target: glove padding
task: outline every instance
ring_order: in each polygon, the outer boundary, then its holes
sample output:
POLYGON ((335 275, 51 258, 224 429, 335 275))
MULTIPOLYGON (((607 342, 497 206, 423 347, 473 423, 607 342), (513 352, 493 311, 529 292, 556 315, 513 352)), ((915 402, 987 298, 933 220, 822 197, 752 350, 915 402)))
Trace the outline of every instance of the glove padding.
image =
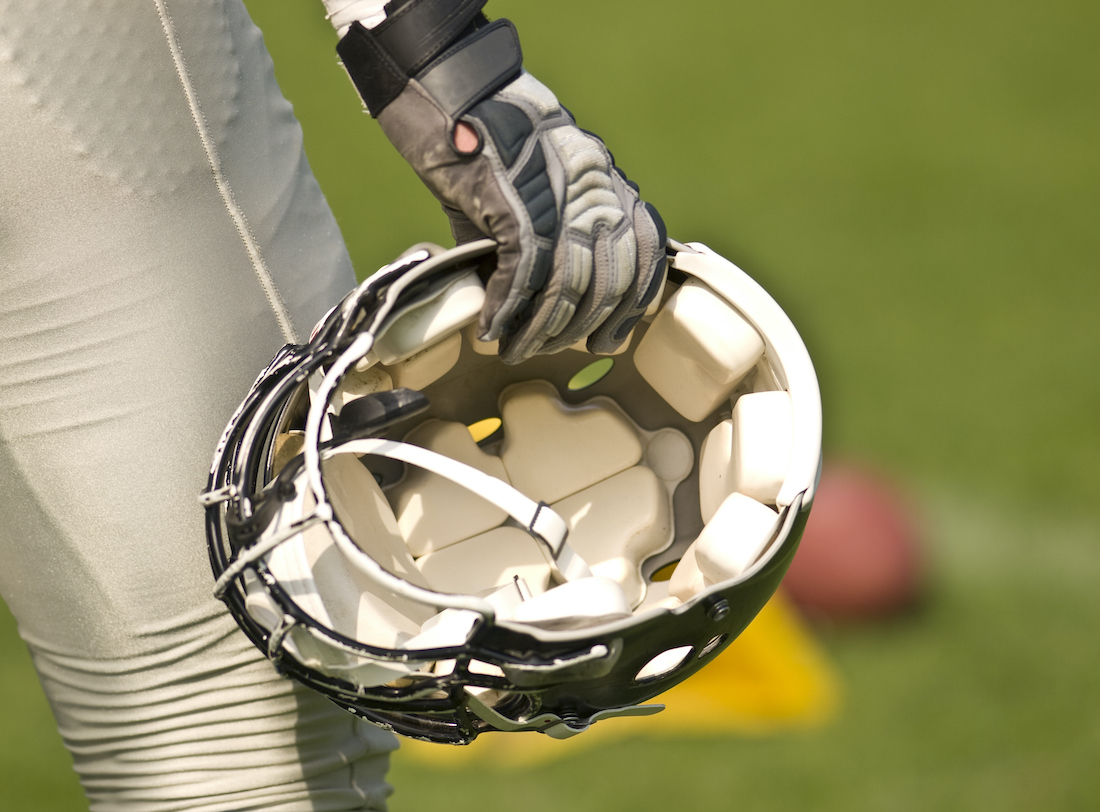
POLYGON ((410 78, 375 114, 385 133, 447 210, 455 239, 461 243, 489 236, 498 242, 497 266, 488 283, 486 303, 478 323, 481 340, 500 340, 500 355, 506 363, 518 363, 538 353, 555 353, 586 338, 589 351, 608 354, 621 345, 661 288, 666 266, 664 225, 655 209, 639 200, 637 188, 615 166, 611 154, 597 137, 580 129, 548 88, 521 70, 498 89, 455 111, 429 79, 410 78), (459 119, 477 130, 479 144, 466 155, 455 146, 455 127, 459 119))

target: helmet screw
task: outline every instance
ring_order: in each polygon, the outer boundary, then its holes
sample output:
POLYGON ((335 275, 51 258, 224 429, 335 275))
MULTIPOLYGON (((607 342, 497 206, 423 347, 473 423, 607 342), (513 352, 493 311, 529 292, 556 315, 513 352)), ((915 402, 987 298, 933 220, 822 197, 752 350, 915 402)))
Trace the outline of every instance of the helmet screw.
POLYGON ((727 617, 730 611, 730 606, 727 600, 723 599, 718 599, 708 608, 708 616, 715 622, 720 621, 727 617))

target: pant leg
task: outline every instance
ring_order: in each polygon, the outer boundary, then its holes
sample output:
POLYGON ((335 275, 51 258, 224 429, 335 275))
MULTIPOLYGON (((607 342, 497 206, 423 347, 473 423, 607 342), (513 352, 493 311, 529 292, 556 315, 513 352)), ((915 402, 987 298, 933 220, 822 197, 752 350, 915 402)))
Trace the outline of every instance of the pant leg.
POLYGON ((94 810, 384 809, 386 765, 395 739, 275 674, 214 599, 197 494, 203 489, 215 441, 256 374, 284 341, 305 332, 354 282, 340 234, 302 154, 300 129, 276 86, 263 42, 238 0, 0 0, 0 550, 0 591, 18 622, 94 810))

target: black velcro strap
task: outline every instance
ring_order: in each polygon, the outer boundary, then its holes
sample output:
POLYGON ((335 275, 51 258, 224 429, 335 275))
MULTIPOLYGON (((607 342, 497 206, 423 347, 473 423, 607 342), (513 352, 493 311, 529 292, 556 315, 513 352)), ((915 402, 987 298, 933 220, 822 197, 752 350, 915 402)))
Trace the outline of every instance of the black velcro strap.
POLYGON ((396 99, 408 83, 408 78, 405 74, 367 29, 358 22, 354 22, 347 33, 337 45, 337 51, 353 83, 372 116, 376 118, 386 106, 396 99))
POLYGON ((387 8, 387 18, 372 30, 373 36, 407 75, 411 76, 433 59, 447 46, 458 38, 463 31, 480 13, 487 0, 412 0, 396 9, 387 8))
POLYGON ((522 70, 522 54, 517 33, 510 20, 501 19, 477 31, 445 52, 416 78, 447 114, 456 119, 472 106, 490 95, 522 70))

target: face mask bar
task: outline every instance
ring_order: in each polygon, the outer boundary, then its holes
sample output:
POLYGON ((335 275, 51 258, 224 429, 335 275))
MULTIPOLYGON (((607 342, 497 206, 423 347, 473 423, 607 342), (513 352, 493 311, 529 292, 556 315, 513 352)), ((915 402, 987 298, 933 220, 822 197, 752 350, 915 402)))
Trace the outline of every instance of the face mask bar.
MULTIPOLYGON (((726 390, 704 377, 692 399, 718 403, 701 417, 675 402, 680 385, 662 378, 670 367, 685 366, 645 333, 667 333, 674 321, 661 312, 638 327, 627 351, 613 358, 613 372, 580 394, 568 386, 585 357, 571 350, 508 368, 471 340, 463 341, 458 361, 440 377, 423 386, 427 399, 396 386, 397 373, 455 337, 427 335, 428 348, 401 358, 412 318, 432 302, 472 295, 464 278, 491 273, 493 242, 485 240, 435 255, 428 251, 414 252, 369 278, 324 318, 307 345, 284 347, 259 377, 218 443, 207 492, 202 497, 217 591, 247 635, 286 673, 358 715, 415 738, 465 744, 485 730, 538 730, 560 737, 577 734, 604 717, 656 712, 646 702, 702 668, 746 627, 774 591, 798 545, 820 468, 820 399, 813 367, 796 331, 778 305, 748 276, 703 246, 669 242, 672 268, 662 310, 696 314, 694 300, 730 307, 761 337, 763 352, 747 377, 726 390), (593 402, 609 414, 621 411, 649 453, 660 444, 688 443, 691 476, 664 480, 674 521, 666 544, 637 567, 646 591, 668 595, 652 575, 679 560, 672 582, 688 599, 664 599, 577 629, 515 620, 483 595, 440 592, 389 571, 363 551, 329 498, 334 485, 326 466, 358 454, 392 501, 403 466, 424 467, 497 503, 510 503, 509 520, 542 545, 555 589, 592 574, 564 537, 565 521, 538 498, 443 455, 383 436, 407 432, 424 418, 468 425, 497 411, 500 393, 536 388, 532 381, 565 399, 563 408, 581 413, 593 402), (465 613, 459 636, 421 634, 428 645, 412 648, 378 645, 344 633, 310 612, 274 570, 282 550, 323 529, 351 567, 380 589, 452 621, 465 613), (778 490, 761 497, 776 507, 766 542, 734 577, 710 579, 722 556, 709 555, 704 537, 741 503, 720 484, 731 468, 726 438, 750 423, 746 404, 777 402, 789 411, 789 458, 783 463, 778 490), (395 388, 338 404, 343 386, 366 368, 392 371, 395 388), (273 472, 278 443, 292 425, 300 425, 301 453, 273 472), (259 594, 270 608, 266 622, 256 620, 259 594)), ((658 473, 668 463, 642 459, 658 473)))

